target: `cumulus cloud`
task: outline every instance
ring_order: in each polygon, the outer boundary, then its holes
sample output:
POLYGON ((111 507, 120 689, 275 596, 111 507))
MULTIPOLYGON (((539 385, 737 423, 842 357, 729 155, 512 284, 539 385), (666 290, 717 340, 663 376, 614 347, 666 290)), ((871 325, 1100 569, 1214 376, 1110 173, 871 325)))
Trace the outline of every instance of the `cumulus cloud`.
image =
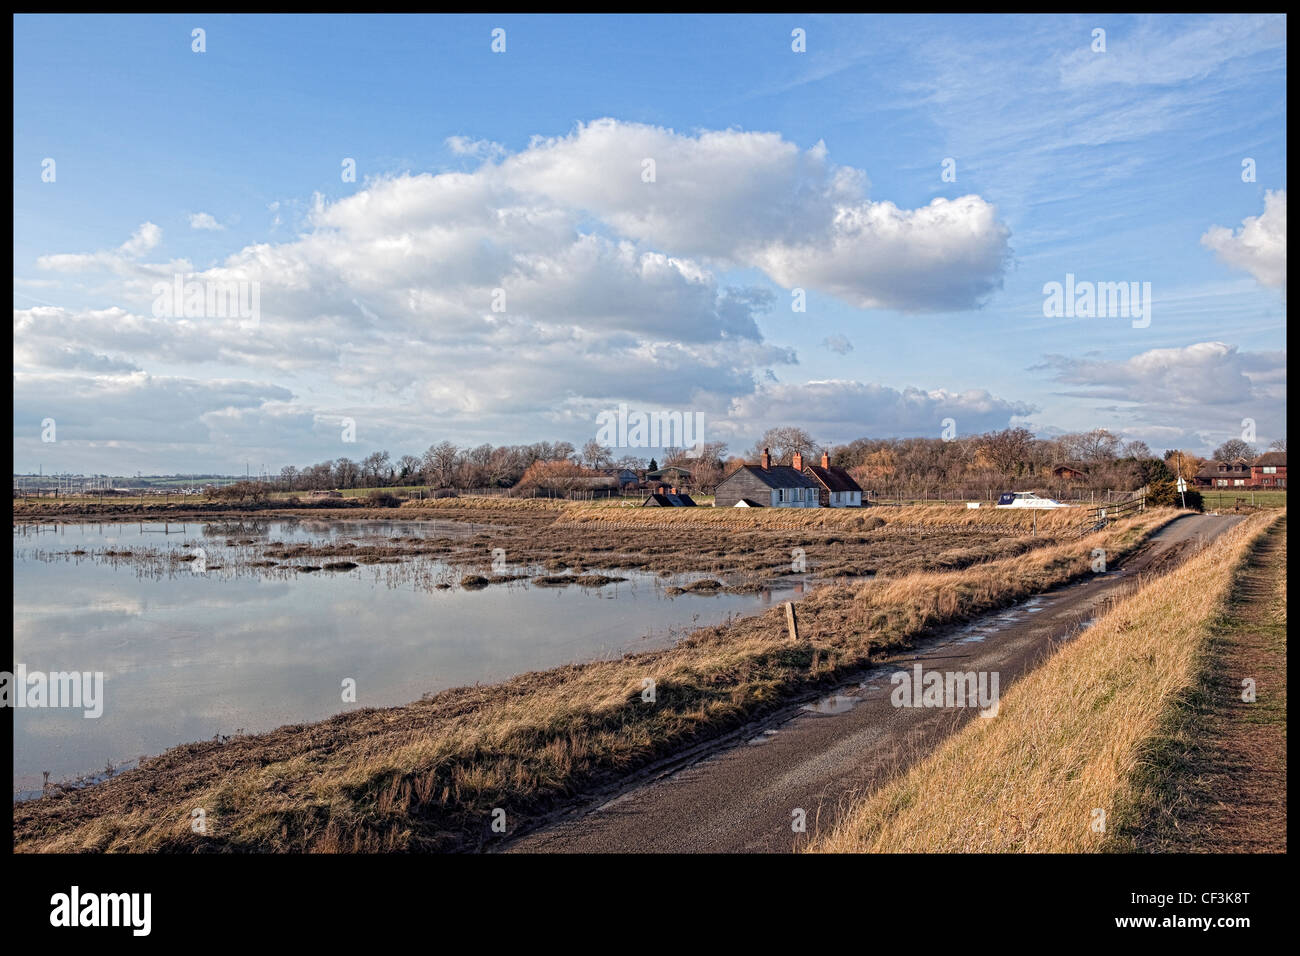
MULTIPOLYGON (((65 412, 97 424, 98 439, 185 435, 238 445, 292 427, 311 448, 321 421, 349 406, 372 409, 368 435, 423 435, 432 417, 449 433, 536 439, 548 427, 594 420, 594 410, 620 401, 706 409, 728 428, 762 430, 787 411, 799 422, 830 401, 825 382, 800 397, 775 381, 774 369, 798 364, 794 350, 765 342, 759 322, 776 301, 770 285, 728 283, 723 274, 759 270, 775 283, 825 292, 852 304, 918 311, 973 307, 998 286, 1006 263, 1008 232, 991 205, 973 195, 909 210, 868 198, 866 173, 832 163, 824 143, 803 149, 778 134, 732 130, 685 134, 655 126, 599 120, 509 154, 496 145, 452 137, 450 151, 478 160, 473 171, 382 176, 338 201, 311 196, 294 239, 249 244, 204 271, 184 259, 150 263, 163 231, 148 221, 116 249, 40 257, 38 266, 55 272, 108 271, 118 276, 118 300, 105 309, 70 310, 47 306, 14 312, 15 361, 25 398, 58 387, 65 412), (256 328, 228 319, 152 313, 156 286, 182 281, 258 283, 261 315, 256 328), (180 425, 150 430, 160 410, 171 406, 180 425), (205 365, 225 383, 202 388, 205 365), (237 389, 225 379, 234 372, 246 384, 237 389)), ((957 394, 835 383, 833 393, 870 399, 867 420, 842 407, 845 430, 932 431, 947 414, 1003 424, 1017 407, 982 393, 957 394)), ((189 217, 195 230, 221 225, 206 212, 189 217)), ((826 346, 843 354, 852 347, 845 336, 830 336, 826 346)), ((267 207, 278 225, 285 207, 287 199, 267 207)), ((268 446, 293 447, 284 433, 268 446)))
POLYGON ((523 194, 540 196, 598 215, 625 236, 688 254, 761 269, 778 284, 822 289, 858 307, 930 311, 978 307, 999 286, 1009 255, 1009 229, 997 219, 996 208, 976 195, 937 200, 914 211, 867 199, 865 172, 831 163, 823 142, 803 151, 776 133, 705 131, 691 137, 663 128, 606 119, 583 125, 566 137, 535 140, 528 149, 493 167, 492 174, 523 194))
POLYGON ((1056 381, 1081 387, 1073 394, 1160 406, 1248 405, 1285 399, 1285 351, 1245 352, 1224 342, 1203 342, 1184 347, 1153 349, 1119 361, 1049 355, 1040 367, 1053 371, 1056 381))
POLYGON ((210 214, 205 212, 192 213, 189 217, 189 223, 192 229, 198 230, 217 231, 224 230, 225 227, 210 214))
POLYGON ((72 273, 103 270, 126 274, 136 271, 140 268, 135 261, 158 245, 162 237, 162 228, 151 222, 145 222, 123 243, 115 249, 85 254, 58 254, 39 257, 37 261, 38 267, 54 271, 72 273))
POLYGON ((1221 261, 1233 268, 1247 271, 1262 285, 1272 288, 1286 288, 1286 190, 1266 192, 1264 213, 1244 219, 1240 229, 1234 230, 1220 226, 1211 227, 1201 238, 1201 244, 1215 252, 1221 261))
POLYGON ((946 418, 953 418, 960 433, 972 433, 1004 428, 1015 418, 1021 418, 1038 410, 1032 405, 1000 398, 982 389, 955 391, 912 387, 896 388, 882 384, 828 379, 798 384, 777 384, 764 387, 749 395, 733 400, 728 411, 728 431, 750 434, 762 431, 770 422, 797 422, 833 440, 845 440, 866 435, 904 435, 940 437, 946 418))

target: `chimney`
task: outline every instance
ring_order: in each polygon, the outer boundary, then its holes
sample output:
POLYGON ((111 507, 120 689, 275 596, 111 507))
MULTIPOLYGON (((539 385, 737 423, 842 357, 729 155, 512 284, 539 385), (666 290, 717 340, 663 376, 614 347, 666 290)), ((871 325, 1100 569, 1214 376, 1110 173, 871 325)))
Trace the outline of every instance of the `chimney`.
POLYGON ((792 466, 796 471, 802 472, 803 462, 801 452, 797 451, 793 453, 792 466))
POLYGON ((675 486, 673 486, 670 490, 670 494, 675 495, 677 494, 677 490, 675 486))
POLYGON ((764 448, 761 458, 761 468, 767 470, 770 466, 770 458, 769 449, 764 448))
POLYGON ((830 467, 829 463, 829 459, 828 452, 824 450, 821 461, 821 467, 825 469, 830 467))

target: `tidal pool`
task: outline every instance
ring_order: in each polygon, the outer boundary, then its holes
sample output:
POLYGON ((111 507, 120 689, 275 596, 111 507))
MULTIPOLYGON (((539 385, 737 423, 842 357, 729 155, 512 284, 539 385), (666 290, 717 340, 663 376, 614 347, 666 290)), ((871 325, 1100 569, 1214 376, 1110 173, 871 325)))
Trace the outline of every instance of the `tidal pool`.
MULTIPOLYGON (((620 568, 604 573, 628 579, 598 588, 536 586, 526 579, 473 590, 458 587, 465 570, 424 556, 340 571, 297 572, 288 562, 273 568, 252 566, 267 544, 376 543, 457 537, 470 531, 456 522, 265 520, 174 524, 14 525, 14 662, 30 674, 62 672, 103 673, 103 714, 95 719, 67 706, 14 708, 14 797, 39 795, 44 770, 52 783, 122 766, 182 743, 325 718, 353 708, 400 705, 452 686, 498 681, 524 672, 667 646, 695 628, 754 613, 803 591, 803 580, 791 577, 787 590, 750 593, 664 593, 700 575, 666 577, 620 568), (207 570, 197 571, 183 558, 201 550, 207 570), (347 681, 354 682, 356 702, 344 699, 347 681)), ((506 572, 540 574, 541 569, 508 566, 506 572)), ((320 565, 336 559, 305 558, 296 563, 320 565)))

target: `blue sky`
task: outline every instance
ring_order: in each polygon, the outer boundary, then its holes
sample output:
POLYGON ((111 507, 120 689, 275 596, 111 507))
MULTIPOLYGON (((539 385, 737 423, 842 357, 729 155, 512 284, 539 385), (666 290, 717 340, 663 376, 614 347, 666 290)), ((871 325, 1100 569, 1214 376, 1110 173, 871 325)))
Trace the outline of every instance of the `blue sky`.
POLYGON ((15 468, 57 471, 237 471, 247 459, 274 468, 385 448, 399 456, 447 438, 461 445, 594 437, 597 412, 619 405, 704 412, 706 435, 742 452, 770 425, 799 424, 829 443, 867 435, 938 435, 946 417, 967 433, 1026 423, 1041 435, 1103 427, 1163 447, 1208 451, 1255 420, 1259 446, 1285 434, 1285 19, 1280 17, 678 16, 203 17, 18 17, 15 22, 15 468), (1070 273, 1085 281, 1152 283, 1151 323, 1138 329, 1125 316, 1045 317, 1043 286, 1070 273), (157 314, 156 284, 172 277, 260 283, 257 322, 157 314), (341 419, 356 421, 356 442, 341 441, 341 419), (806 290, 806 312, 791 311, 794 287, 806 290), (505 29, 506 52, 491 51, 493 29, 505 29), (55 420, 57 441, 40 441, 45 419, 55 420), (192 29, 205 30, 205 52, 192 51, 192 29), (806 52, 791 50, 794 29, 805 31, 806 52), (655 159, 655 181, 643 181, 643 159, 655 159), (339 175, 350 157, 357 181, 339 175))

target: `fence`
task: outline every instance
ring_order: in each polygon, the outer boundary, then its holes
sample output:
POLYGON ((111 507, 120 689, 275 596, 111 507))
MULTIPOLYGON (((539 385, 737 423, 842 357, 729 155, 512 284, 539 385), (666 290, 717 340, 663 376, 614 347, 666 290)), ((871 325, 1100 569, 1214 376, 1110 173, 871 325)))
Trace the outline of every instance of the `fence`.
POLYGON ((1140 513, 1145 510, 1146 503, 1144 494, 1138 494, 1132 498, 1122 501, 1093 508, 1088 511, 1087 518, 1081 525, 1076 536, 1082 536, 1105 527, 1112 521, 1123 517, 1127 517, 1140 513))

